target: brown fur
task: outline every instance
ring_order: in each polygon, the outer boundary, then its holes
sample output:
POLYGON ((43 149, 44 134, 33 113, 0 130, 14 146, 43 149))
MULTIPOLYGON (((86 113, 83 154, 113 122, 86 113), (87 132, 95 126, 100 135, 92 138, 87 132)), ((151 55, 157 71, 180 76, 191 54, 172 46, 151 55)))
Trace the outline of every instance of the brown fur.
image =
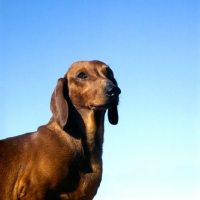
POLYGON ((117 108, 120 91, 114 78, 111 69, 105 64, 99 61, 83 61, 74 63, 69 69, 64 78, 59 79, 51 99, 51 109, 53 114, 48 124, 39 127, 36 132, 26 134, 6 139, 0 141, 0 200, 75 200, 91 200, 96 193, 101 181, 102 173, 102 150, 104 126, 104 118, 105 112, 108 108, 108 113, 109 121, 113 124, 117 124, 118 119, 117 108))

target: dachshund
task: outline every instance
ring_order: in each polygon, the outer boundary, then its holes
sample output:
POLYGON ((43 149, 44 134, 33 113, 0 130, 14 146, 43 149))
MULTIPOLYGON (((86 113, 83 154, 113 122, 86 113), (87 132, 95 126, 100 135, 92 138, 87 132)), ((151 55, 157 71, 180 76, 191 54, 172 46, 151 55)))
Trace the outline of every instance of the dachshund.
POLYGON ((73 63, 63 78, 59 79, 51 97, 50 108, 52 112, 52 116, 47 124, 39 127, 36 132, 32 132, 2 140, 0 140, 0 200, 92 200, 96 194, 102 178, 102 151, 104 131, 104 117, 107 109, 109 122, 114 125, 118 123, 118 113, 117 108, 121 91, 117 84, 112 71, 109 66, 100 61, 95 60, 93 61, 81 61, 73 63))

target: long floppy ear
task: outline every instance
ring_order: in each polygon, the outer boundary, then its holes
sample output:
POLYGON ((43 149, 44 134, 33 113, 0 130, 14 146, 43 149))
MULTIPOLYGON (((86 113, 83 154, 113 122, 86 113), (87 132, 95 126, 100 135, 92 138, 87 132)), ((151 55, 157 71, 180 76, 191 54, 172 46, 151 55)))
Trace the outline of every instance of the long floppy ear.
POLYGON ((113 125, 116 125, 118 122, 118 113, 117 106, 115 106, 109 109, 108 110, 108 118, 109 122, 113 125))
MULTIPOLYGON (((116 125, 118 122, 118 113, 117 106, 115 106, 109 109, 108 110, 108 118, 109 122, 113 125, 116 125)), ((115 78, 112 79, 114 80, 112 80, 115 85, 118 86, 117 82, 115 78)))
POLYGON ((64 97, 64 92, 68 92, 64 90, 67 90, 67 80, 64 78, 63 78, 58 79, 58 80, 56 88, 55 88, 51 98, 50 108, 53 114, 54 119, 56 120, 59 125, 63 128, 66 124, 68 117, 68 105, 66 99, 64 97))

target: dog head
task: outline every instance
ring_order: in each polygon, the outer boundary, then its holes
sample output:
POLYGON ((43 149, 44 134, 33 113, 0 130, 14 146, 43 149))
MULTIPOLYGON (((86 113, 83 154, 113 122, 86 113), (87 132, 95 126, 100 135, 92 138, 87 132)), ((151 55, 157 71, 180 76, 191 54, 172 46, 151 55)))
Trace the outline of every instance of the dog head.
POLYGON ((53 93, 51 101, 51 109, 54 117, 62 128, 66 124, 68 116, 68 109, 67 98, 69 98, 74 107, 78 109, 81 108, 85 109, 100 110, 108 110, 108 119, 111 124, 118 124, 118 114, 117 107, 119 100, 119 95, 121 91, 117 84, 112 71, 105 63, 98 61, 81 61, 73 64, 71 66, 68 70, 64 78, 59 79, 56 87, 53 93))

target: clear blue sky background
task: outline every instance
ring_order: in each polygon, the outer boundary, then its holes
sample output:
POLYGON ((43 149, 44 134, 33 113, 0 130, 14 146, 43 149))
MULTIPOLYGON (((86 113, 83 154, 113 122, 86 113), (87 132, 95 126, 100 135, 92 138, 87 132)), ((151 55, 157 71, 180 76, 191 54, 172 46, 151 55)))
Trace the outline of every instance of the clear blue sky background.
POLYGON ((122 91, 119 108, 120 121, 116 127, 111 125, 105 120, 105 138, 103 159, 104 163, 104 171, 102 183, 95 200, 200 200, 200 80, 199 38, 200 30, 200 6, 199 1, 191 0, 137 0, 128 1, 82 0, 76 1, 68 0, 28 1, 0 0, 0 124, 0 139, 36 130, 38 126, 47 123, 51 115, 49 107, 50 98, 58 78, 63 76, 71 64, 76 61, 98 59, 107 63, 113 70, 120 86, 122 91))

